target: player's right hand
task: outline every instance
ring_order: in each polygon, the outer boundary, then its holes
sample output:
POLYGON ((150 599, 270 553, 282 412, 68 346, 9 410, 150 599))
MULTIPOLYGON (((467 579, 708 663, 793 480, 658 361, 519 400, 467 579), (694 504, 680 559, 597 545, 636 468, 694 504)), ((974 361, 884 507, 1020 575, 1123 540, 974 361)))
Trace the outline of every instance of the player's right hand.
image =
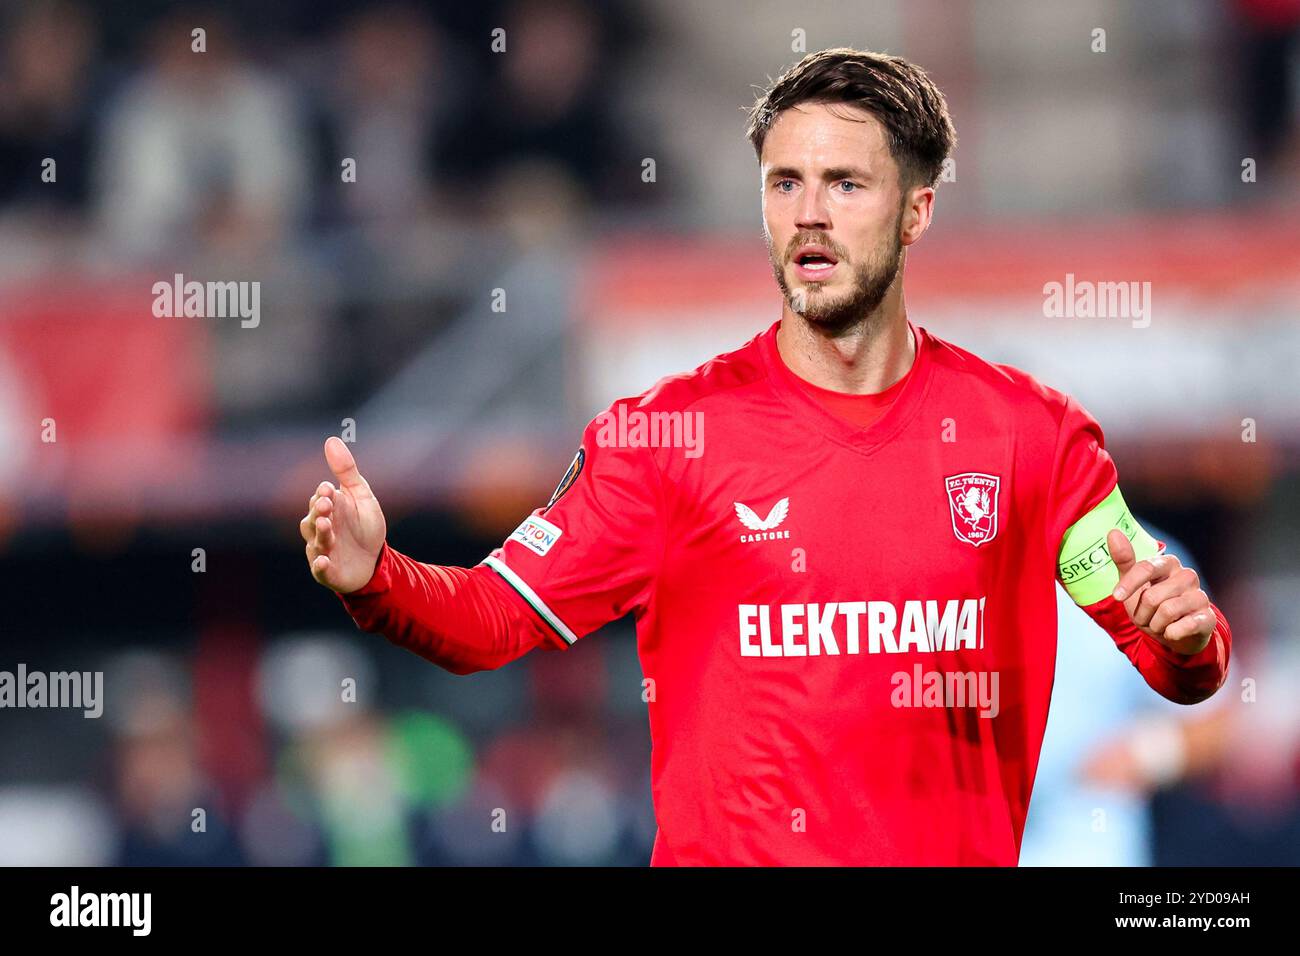
POLYGON ((338 437, 330 437, 324 444, 325 459, 339 483, 337 487, 326 480, 320 483, 310 500, 308 513, 300 522, 300 531, 306 543, 306 555, 312 575, 319 583, 343 594, 362 588, 371 579, 386 537, 386 523, 381 509, 368 484, 359 472, 352 454, 345 443, 338 437))

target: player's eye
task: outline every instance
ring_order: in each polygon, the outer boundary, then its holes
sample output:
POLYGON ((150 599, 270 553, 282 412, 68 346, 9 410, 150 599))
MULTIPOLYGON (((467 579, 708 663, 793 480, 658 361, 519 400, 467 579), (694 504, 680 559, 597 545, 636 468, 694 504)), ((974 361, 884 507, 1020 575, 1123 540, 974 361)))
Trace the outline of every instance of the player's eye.
POLYGON ((858 184, 854 182, 845 180, 847 181, 841 181, 838 185, 845 187, 844 192, 849 193, 855 191, 860 188, 858 184))
POLYGON ((783 179, 777 181, 774 185, 777 191, 787 193, 790 191, 781 187, 788 185, 793 187, 794 183, 791 179, 783 179))

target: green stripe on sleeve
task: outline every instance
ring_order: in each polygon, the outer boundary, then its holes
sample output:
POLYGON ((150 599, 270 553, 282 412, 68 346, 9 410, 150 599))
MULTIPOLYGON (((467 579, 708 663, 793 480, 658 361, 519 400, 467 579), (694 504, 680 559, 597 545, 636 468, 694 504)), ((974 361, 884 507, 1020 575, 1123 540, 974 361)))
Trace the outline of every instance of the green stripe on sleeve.
POLYGON ((1136 561, 1152 557, 1159 553, 1157 541, 1139 525, 1131 514, 1117 485, 1098 505, 1072 525, 1063 536, 1058 558, 1058 571, 1061 582, 1075 603, 1082 607, 1096 603, 1112 593, 1119 580, 1118 570, 1111 558, 1106 543, 1107 533, 1115 527, 1123 531, 1133 545, 1136 561))
POLYGON ((574 645, 579 637, 556 615, 524 580, 501 560, 490 555, 481 562, 496 571, 532 608, 551 629, 568 645, 574 645))

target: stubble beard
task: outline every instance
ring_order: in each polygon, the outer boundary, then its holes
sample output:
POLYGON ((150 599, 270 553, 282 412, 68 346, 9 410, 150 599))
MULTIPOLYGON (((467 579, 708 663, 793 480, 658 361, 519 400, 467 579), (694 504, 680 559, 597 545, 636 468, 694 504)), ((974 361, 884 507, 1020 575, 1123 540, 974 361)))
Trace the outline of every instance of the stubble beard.
MULTIPOLYGON (((860 263, 853 265, 850 288, 839 295, 828 294, 823 283, 802 283, 792 290, 784 274, 788 256, 778 256, 769 235, 768 240, 769 256, 776 281, 791 310, 825 334, 836 336, 873 328, 879 324, 879 308, 900 270, 903 250, 900 235, 902 213, 901 209, 892 234, 860 263)), ((806 236, 795 244, 795 249, 806 240, 806 236)))

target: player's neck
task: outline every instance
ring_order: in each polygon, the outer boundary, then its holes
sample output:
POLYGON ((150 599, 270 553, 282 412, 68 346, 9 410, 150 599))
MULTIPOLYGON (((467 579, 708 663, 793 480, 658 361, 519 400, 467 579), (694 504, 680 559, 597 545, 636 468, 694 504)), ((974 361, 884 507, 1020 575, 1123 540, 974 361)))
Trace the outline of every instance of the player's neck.
POLYGON ((903 304, 900 300, 890 314, 877 316, 875 321, 864 323, 862 328, 845 333, 831 333, 792 312, 786 303, 777 335, 777 349, 782 360, 795 375, 821 388, 852 394, 873 394, 883 391, 903 377, 910 369, 915 358, 915 348, 903 304))

